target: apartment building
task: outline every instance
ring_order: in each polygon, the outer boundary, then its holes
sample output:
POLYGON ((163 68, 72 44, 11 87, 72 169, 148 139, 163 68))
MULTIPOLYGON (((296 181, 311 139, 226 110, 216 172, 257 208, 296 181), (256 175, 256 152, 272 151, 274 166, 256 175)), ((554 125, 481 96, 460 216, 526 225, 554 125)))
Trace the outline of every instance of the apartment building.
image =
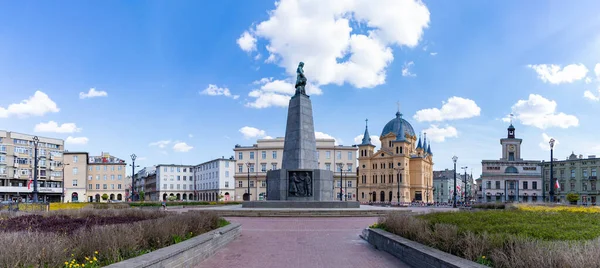
POLYGON ((152 166, 148 167, 145 167, 136 173, 134 177, 136 198, 142 198, 139 196, 143 191, 144 195, 144 200, 151 201, 159 201, 160 199, 158 194, 156 190, 156 166, 152 166))
MULTIPOLYGON (((249 146, 235 145, 234 152, 234 156, 236 160, 235 167, 235 200, 242 200, 244 194, 250 189, 250 200, 266 200, 266 186, 267 188, 266 175, 268 170, 273 170, 280 169, 281 165, 284 143, 284 138, 281 137, 273 139, 259 139, 256 144, 249 146)), ((356 200, 356 187, 357 183, 356 168, 356 164, 357 160, 356 156, 357 148, 354 146, 335 145, 335 139, 316 139, 318 166, 321 169, 334 171, 334 191, 339 201, 341 191, 343 200, 356 200)))
MULTIPOLYGON (((553 160, 553 170, 554 178, 558 180, 560 188, 554 188, 556 200, 559 202, 567 203, 566 196, 569 193, 574 193, 579 195, 578 204, 595 205, 597 204, 600 193, 597 174, 600 169, 600 159, 594 155, 590 155, 586 158, 582 155, 577 156, 573 153, 564 160, 553 160)), ((550 180, 550 162, 544 162, 542 166, 543 170, 544 188, 545 199, 549 201, 549 191, 553 184, 550 180)))
POLYGON ((235 182, 234 178, 235 170, 235 159, 232 157, 228 159, 222 157, 197 165, 193 168, 194 172, 195 188, 198 196, 198 200, 207 201, 232 201, 236 200, 235 195, 235 182))
MULTIPOLYGON (((110 200, 124 200, 129 196, 128 185, 132 185, 126 181, 126 164, 124 160, 111 155, 107 152, 103 152, 100 156, 89 156, 87 160, 87 202, 104 202, 110 200)), ((78 169, 76 172, 80 172, 78 169)))
POLYGON ((87 152, 73 152, 65 151, 63 155, 64 163, 63 161, 64 169, 64 197, 63 202, 85 202, 88 200, 87 193, 86 184, 88 164, 87 163, 89 156, 87 152))
POLYGON ((166 200, 170 197, 174 197, 178 200, 195 200, 194 183, 194 175, 193 166, 189 165, 161 164, 156 165, 156 189, 157 195, 160 200, 166 200))
POLYGON ((38 200, 48 202, 59 202, 63 194, 63 176, 62 167, 64 144, 63 140, 0 130, 0 200, 28 200, 32 199, 35 156, 35 143, 37 140, 38 174, 38 200))
MULTIPOLYGON (((454 187, 454 170, 446 169, 445 170, 433 171, 434 176, 433 181, 434 186, 433 193, 433 198, 435 202, 442 203, 453 203, 454 187)), ((468 200, 471 196, 471 198, 475 198, 474 191, 469 191, 465 185, 465 175, 457 172, 456 176, 457 202, 461 202, 465 200, 465 194, 468 200)), ((471 174, 467 174, 466 181, 469 183, 468 187, 474 184, 471 174)))

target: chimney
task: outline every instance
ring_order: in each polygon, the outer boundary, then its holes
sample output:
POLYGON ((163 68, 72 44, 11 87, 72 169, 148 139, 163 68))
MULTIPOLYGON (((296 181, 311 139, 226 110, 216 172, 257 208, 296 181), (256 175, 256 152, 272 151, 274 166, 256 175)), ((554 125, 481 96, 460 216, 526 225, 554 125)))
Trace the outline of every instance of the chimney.
POLYGON ((588 155, 588 158, 591 159, 596 158, 596 155, 588 155))

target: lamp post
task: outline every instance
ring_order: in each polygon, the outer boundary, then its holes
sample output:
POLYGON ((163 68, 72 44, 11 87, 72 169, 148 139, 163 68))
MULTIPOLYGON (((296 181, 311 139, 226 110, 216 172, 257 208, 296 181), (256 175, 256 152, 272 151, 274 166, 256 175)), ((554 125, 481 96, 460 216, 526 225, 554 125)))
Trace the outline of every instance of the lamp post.
POLYGON ((38 202, 38 178, 37 180, 38 174, 38 148, 39 138, 35 135, 33 139, 34 147, 34 162, 33 181, 34 185, 33 190, 33 202, 36 203, 38 202))
POLYGON ((343 169, 344 165, 343 163, 339 163, 337 164, 340 169, 340 176, 341 174, 340 181, 340 201, 343 201, 343 189, 342 191, 343 183, 343 169))
POLYGON ((65 166, 71 165, 70 164, 62 162, 59 162, 57 165, 57 166, 62 167, 62 201, 64 204, 65 200, 65 166))
POLYGON ((468 167, 466 166, 460 168, 463 169, 464 169, 464 183, 465 183, 464 187, 464 191, 463 195, 464 197, 464 202, 466 203, 468 202, 467 197, 468 184, 467 171, 468 167))
POLYGON ((553 171, 553 147, 555 143, 555 141, 552 137, 549 142, 550 148, 551 149, 550 152, 551 159, 550 164, 550 182, 551 182, 549 194, 550 196, 550 202, 553 203, 554 203, 554 188, 556 184, 555 180, 554 182, 553 171))
MULTIPOLYGON (((401 171, 405 170, 403 169, 405 168, 395 168, 395 170, 397 173, 397 202, 399 207, 400 205, 400 193, 401 175, 401 171)), ((399 165, 401 164, 399 163, 398 163, 399 165)))
POLYGON ((132 163, 130 166, 132 167, 132 173, 131 180, 132 178, 131 191, 131 201, 133 202, 135 199, 135 194, 134 189, 135 181, 134 175, 135 177, 135 170, 136 164, 135 166, 135 161, 137 157, 135 154, 133 154, 131 155, 132 163))
POLYGON ((247 169, 247 200, 244 201, 250 201, 250 168, 251 164, 248 162, 246 163, 247 169))
POLYGON ((373 202, 372 201, 372 192, 369 192, 369 203, 373 202))
POLYGON ((453 156, 452 158, 454 165, 454 182, 453 199, 453 208, 455 208, 457 207, 456 202, 457 195, 456 190, 457 189, 456 186, 456 163, 458 158, 457 156, 453 156))

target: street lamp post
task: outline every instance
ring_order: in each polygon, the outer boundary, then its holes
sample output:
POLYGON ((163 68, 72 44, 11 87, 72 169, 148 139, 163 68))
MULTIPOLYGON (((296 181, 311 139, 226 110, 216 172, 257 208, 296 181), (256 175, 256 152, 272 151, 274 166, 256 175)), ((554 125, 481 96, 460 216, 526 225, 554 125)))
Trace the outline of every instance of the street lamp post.
POLYGON ((456 202, 457 196, 456 189, 456 163, 458 158, 457 156, 453 156, 452 158, 454 165, 454 182, 453 199, 453 208, 456 208, 457 206, 456 202))
POLYGON ((132 173, 131 180, 132 178, 131 191, 131 200, 132 202, 135 201, 135 194, 134 190, 135 180, 134 175, 135 177, 135 170, 136 164, 135 166, 135 161, 137 157, 135 154, 133 154, 131 155, 132 163, 130 166, 132 167, 132 173))
POLYGON ((550 148, 551 149, 550 152, 551 159, 550 164, 550 182, 551 182, 549 194, 550 196, 550 202, 553 203, 554 203, 554 188, 557 182, 555 182, 553 174, 553 147, 555 143, 555 141, 552 137, 549 142, 550 148))
POLYGON ((34 147, 34 162, 33 181, 34 185, 33 190, 33 202, 36 203, 38 202, 38 148, 39 138, 35 135, 33 139, 34 147))
POLYGON ((60 162, 56 165, 62 167, 62 201, 64 204, 65 200, 65 167, 71 164, 60 162))
POLYGON ((466 166, 460 168, 463 169, 464 169, 464 183, 465 183, 464 187, 464 191, 463 195, 464 197, 464 202, 466 203, 468 202, 467 197, 468 184, 467 171, 468 167, 466 166))
POLYGON ((395 169, 397 172, 397 202, 399 207, 400 205, 400 189, 401 180, 401 176, 400 172, 404 170, 404 168, 395 168, 395 169))
POLYGON ((250 201, 250 168, 251 164, 248 162, 247 164, 246 162, 247 170, 247 200, 244 201, 250 201))
POLYGON ((338 167, 340 168, 340 176, 341 174, 340 181, 340 201, 343 201, 343 189, 342 191, 343 183, 343 170, 344 164, 342 163, 338 163, 338 167))

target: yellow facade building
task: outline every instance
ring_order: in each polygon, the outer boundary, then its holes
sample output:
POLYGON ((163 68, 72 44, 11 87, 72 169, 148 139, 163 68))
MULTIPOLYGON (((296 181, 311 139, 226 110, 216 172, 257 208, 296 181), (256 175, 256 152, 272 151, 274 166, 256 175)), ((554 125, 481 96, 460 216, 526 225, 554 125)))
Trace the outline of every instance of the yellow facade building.
POLYGON ((359 201, 364 202, 424 202, 428 203, 433 202, 433 162, 431 148, 427 141, 425 133, 423 138, 417 137, 411 124, 403 118, 401 113, 397 112, 396 117, 386 124, 380 136, 381 146, 377 152, 371 141, 367 125, 361 144, 357 145, 359 149, 358 156, 359 167, 358 176, 358 183, 359 201))

